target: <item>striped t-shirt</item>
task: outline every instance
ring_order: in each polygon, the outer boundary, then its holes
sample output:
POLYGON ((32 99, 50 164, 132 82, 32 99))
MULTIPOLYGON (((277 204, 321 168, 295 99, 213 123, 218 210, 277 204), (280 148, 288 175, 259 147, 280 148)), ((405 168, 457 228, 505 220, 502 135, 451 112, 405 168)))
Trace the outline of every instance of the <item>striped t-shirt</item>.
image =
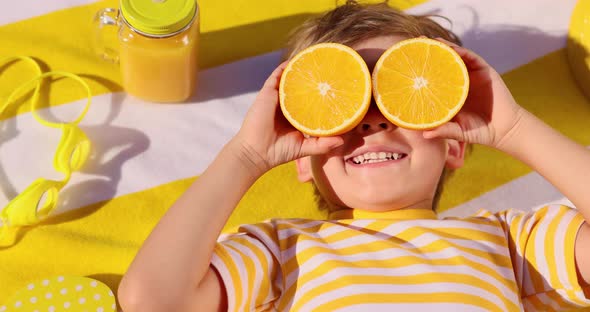
POLYGON ((549 206, 527 213, 511 210, 493 214, 483 210, 471 217, 438 219, 434 212, 423 209, 401 210, 383 213, 373 213, 356 210, 348 210, 332 213, 329 220, 281 219, 240 227, 238 233, 227 236, 217 244, 211 262, 222 278, 227 294, 229 311, 444 311, 516 311, 561 310, 590 305, 578 281, 574 257, 574 244, 577 232, 584 220, 576 210, 563 206, 549 206))

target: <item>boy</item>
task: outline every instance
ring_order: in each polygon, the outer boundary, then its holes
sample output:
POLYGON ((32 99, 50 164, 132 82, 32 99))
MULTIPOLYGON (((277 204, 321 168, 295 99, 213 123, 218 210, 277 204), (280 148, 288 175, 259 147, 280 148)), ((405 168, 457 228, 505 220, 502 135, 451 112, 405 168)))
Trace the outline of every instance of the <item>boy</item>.
POLYGON ((125 311, 248 311, 252 310, 307 311, 362 311, 423 310, 478 311, 560 310, 590 305, 582 289, 590 278, 590 229, 584 220, 590 220, 590 200, 586 188, 590 181, 590 152, 552 129, 517 104, 498 74, 473 52, 458 46, 456 37, 426 17, 409 16, 383 5, 362 6, 350 1, 346 5, 303 25, 290 45, 289 57, 315 43, 331 41, 346 44, 357 50, 371 68, 386 49, 400 40, 420 36, 436 38, 454 47, 470 70, 470 94, 464 107, 453 121, 430 131, 415 131, 399 128, 387 121, 373 105, 357 128, 338 137, 306 138, 289 125, 278 109, 278 83, 285 63, 281 64, 269 77, 246 116, 242 127, 203 174, 169 210, 145 242, 121 283, 118 297, 125 311), (552 206, 527 214, 511 211, 494 214, 483 212, 474 217, 438 219, 433 209, 442 171, 462 167, 466 143, 484 144, 508 153, 535 169, 567 196, 581 212, 562 206, 552 206), (296 159, 300 181, 313 181, 331 211, 329 220, 272 220, 261 224, 241 226, 239 233, 217 243, 221 229, 240 199, 257 178, 275 166, 296 159), (383 153, 398 153, 402 158, 375 163, 367 160, 383 153), (365 159, 361 165, 351 161, 360 155, 365 159))

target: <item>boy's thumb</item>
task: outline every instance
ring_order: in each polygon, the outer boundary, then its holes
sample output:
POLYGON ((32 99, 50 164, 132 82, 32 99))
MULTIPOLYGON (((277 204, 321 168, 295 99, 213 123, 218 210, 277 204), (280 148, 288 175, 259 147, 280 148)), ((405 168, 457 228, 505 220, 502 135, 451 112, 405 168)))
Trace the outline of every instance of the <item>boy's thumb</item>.
POLYGON ((322 154, 326 153, 335 148, 338 147, 344 143, 343 137, 338 136, 334 136, 332 137, 314 137, 306 138, 302 145, 301 151, 304 156, 322 154))
POLYGON ((464 141, 464 135, 462 130, 459 124, 455 122, 448 122, 440 126, 431 130, 427 130, 423 132, 423 137, 427 139, 441 138, 448 139, 452 139, 460 141, 464 141))

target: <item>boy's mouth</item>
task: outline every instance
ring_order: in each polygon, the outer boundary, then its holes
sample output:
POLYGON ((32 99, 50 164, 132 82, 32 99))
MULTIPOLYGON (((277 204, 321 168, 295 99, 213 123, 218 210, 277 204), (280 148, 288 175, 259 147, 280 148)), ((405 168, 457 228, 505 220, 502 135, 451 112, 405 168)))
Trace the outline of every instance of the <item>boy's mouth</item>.
POLYGON ((358 165, 376 163, 399 160, 408 156, 404 153, 397 153, 381 151, 376 152, 369 152, 359 155, 352 157, 347 158, 345 161, 358 165))

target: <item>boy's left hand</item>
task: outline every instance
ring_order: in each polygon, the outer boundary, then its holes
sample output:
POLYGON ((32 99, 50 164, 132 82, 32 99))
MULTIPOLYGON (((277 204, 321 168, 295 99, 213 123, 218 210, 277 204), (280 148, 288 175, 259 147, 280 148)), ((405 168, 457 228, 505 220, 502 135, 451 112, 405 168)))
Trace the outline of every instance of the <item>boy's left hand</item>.
POLYGON ((513 129, 517 128, 525 109, 518 105, 499 74, 476 53, 440 38, 436 39, 452 47, 462 58, 469 72, 470 87, 467 99, 460 112, 450 121, 437 128, 422 132, 425 138, 444 138, 453 139, 464 142, 481 144, 501 149, 504 141, 509 137, 513 129))

